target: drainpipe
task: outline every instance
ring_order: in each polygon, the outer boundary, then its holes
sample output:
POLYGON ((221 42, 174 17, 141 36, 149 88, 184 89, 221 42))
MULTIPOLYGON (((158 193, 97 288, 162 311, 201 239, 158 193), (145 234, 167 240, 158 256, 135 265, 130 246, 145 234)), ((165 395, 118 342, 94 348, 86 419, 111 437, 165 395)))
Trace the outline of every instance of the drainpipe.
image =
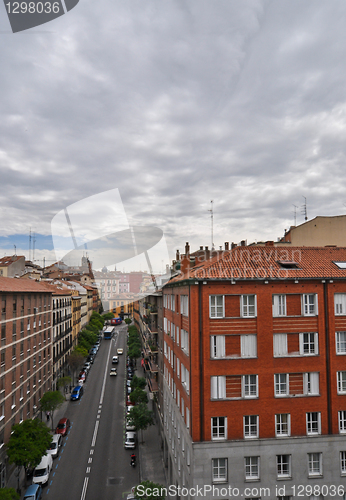
POLYGON ((332 434, 332 413, 331 390, 331 383, 330 376, 331 378, 330 365, 330 354, 329 323, 328 300, 327 286, 327 282, 323 283, 324 293, 324 301, 325 323, 325 328, 326 350, 326 371, 327 393, 328 417, 328 434, 332 434))
POLYGON ((199 341, 200 353, 199 351, 200 359, 200 364, 199 368, 200 374, 200 441, 204 441, 204 394, 203 371, 203 326, 202 303, 202 283, 200 280, 198 284, 199 304, 199 341))

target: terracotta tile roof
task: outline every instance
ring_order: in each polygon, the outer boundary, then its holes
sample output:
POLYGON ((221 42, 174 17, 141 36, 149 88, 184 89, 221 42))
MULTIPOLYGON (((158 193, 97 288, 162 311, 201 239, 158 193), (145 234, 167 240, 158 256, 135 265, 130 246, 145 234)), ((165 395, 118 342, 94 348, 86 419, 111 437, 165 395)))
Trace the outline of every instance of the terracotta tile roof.
POLYGON ((172 278, 169 283, 176 282, 189 278, 210 279, 253 279, 326 278, 346 278, 346 269, 340 269, 334 262, 344 262, 346 267, 346 247, 256 247, 237 247, 232 250, 221 252, 216 256, 209 260, 192 268, 183 274, 172 278))
POLYGON ((30 292, 47 293, 51 293, 47 286, 30 279, 22 280, 23 279, 4 277, 0 277, 0 292, 30 292))
POLYGON ((0 258, 0 267, 6 267, 21 259, 26 258, 23 256, 6 256, 2 258, 0 258))

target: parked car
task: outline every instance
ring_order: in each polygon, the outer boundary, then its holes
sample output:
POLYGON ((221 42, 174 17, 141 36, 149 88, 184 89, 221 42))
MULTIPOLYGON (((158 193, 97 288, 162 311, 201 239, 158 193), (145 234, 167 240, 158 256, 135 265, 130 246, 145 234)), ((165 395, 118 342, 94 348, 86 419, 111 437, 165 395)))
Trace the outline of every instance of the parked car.
POLYGON ((41 500, 42 496, 42 488, 40 484, 31 484, 27 489, 24 495, 23 500, 41 500))
POLYGON ((71 401, 73 401, 80 400, 83 395, 84 391, 83 386, 76 386, 73 390, 70 397, 71 401))
POLYGON ((111 368, 110 372, 110 376, 115 376, 117 375, 117 371, 116 368, 111 368))
POLYGON ((52 456, 49 454, 43 456, 40 463, 34 470, 33 478, 32 480, 34 484, 40 484, 42 485, 47 483, 49 479, 49 476, 53 466, 53 460, 52 456))
POLYGON ((60 419, 57 426, 55 430, 55 434, 59 434, 63 436, 63 437, 68 433, 70 426, 70 420, 67 418, 64 418, 60 419))
POLYGON ((125 433, 125 441, 124 445, 125 449, 134 449, 136 448, 136 444, 137 438, 136 432, 132 431, 129 431, 125 433))
POLYGON ((120 355, 122 355, 124 351, 123 348, 118 348, 117 350, 117 354, 120 355))
POLYGON ((112 358, 112 362, 113 364, 117 364, 119 360, 118 356, 113 356, 112 358))
POLYGON ((52 441, 49 448, 47 450, 47 455, 50 454, 51 454, 53 458, 57 457, 59 453, 61 447, 63 443, 63 438, 61 434, 54 434, 52 438, 52 441))
POLYGON ((91 363, 89 362, 85 362, 83 367, 85 371, 89 371, 91 367, 91 363))
POLYGON ((136 427, 135 426, 130 424, 129 421, 129 415, 127 415, 126 419, 126 423, 125 425, 126 431, 135 431, 136 429, 136 427))

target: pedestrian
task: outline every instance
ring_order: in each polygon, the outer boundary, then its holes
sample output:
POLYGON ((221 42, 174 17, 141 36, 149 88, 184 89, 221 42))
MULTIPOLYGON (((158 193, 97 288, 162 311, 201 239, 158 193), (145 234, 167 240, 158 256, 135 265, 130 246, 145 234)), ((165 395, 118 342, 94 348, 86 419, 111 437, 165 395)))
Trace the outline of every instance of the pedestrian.
POLYGON ((50 417, 50 412, 48 411, 47 410, 46 415, 47 421, 49 421, 50 417))

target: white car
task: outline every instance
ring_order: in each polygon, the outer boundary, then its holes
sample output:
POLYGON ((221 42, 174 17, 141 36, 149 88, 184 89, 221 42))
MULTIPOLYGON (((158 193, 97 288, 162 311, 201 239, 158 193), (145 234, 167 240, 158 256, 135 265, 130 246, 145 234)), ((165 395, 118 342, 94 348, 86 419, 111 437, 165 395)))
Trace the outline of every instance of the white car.
POLYGON ((54 458, 58 456, 60 449, 63 443, 63 438, 61 434, 54 434, 52 437, 52 441, 50 445, 49 449, 47 449, 47 455, 49 454, 54 458))
POLYGON ((123 348, 118 348, 117 350, 117 354, 120 355, 122 355, 124 351, 123 348))
POLYGON ((115 376, 117 375, 117 371, 116 368, 111 368, 110 372, 110 376, 115 376))
POLYGON ((135 449, 136 447, 137 437, 136 432, 132 431, 130 433, 130 431, 125 433, 125 441, 124 445, 125 449, 135 449))
POLYGON ((135 426, 130 424, 129 421, 128 417, 127 415, 126 422, 126 431, 135 431, 136 429, 136 427, 135 426))

